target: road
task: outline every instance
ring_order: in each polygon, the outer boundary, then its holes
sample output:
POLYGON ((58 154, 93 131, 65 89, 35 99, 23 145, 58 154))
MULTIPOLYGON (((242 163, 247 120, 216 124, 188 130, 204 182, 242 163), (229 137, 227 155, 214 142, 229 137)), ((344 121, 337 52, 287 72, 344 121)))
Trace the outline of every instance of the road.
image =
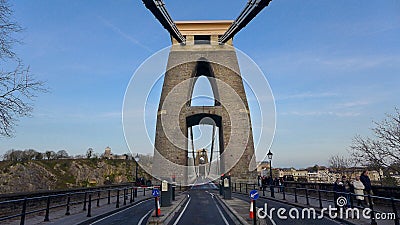
MULTIPOLYGON (((308 218, 307 213, 305 214, 307 218, 301 220, 302 212, 301 208, 292 207, 292 206, 274 201, 272 200, 268 200, 263 198, 259 198, 256 202, 257 208, 265 208, 265 203, 267 203, 267 212, 270 212, 271 208, 276 209, 272 213, 272 220, 267 217, 266 216, 267 224, 272 225, 285 225, 289 224, 300 225, 318 225, 322 224, 327 225, 334 225, 343 224, 329 218, 324 217, 320 219, 318 219, 319 214, 316 215, 316 219, 308 218), (287 219, 280 219, 277 214, 277 210, 283 207, 286 211, 287 219), (293 216, 298 210, 300 219, 293 219, 289 216, 289 212, 293 208, 293 216)), ((245 195, 241 194, 233 193, 232 196, 249 202, 249 197, 245 195)))
POLYGON ((214 193, 217 188, 213 183, 209 183, 202 181, 200 181, 196 184, 188 191, 189 199, 180 214, 175 215, 170 225, 188 225, 186 224, 197 225, 203 224, 212 225, 224 225, 235 224, 226 213, 218 202, 215 198, 214 193))
POLYGON ((151 198, 150 200, 145 200, 123 210, 117 212, 106 217, 100 219, 94 222, 90 223, 90 225, 110 225, 131 224, 144 225, 147 221, 151 214, 154 210, 154 202, 151 198))

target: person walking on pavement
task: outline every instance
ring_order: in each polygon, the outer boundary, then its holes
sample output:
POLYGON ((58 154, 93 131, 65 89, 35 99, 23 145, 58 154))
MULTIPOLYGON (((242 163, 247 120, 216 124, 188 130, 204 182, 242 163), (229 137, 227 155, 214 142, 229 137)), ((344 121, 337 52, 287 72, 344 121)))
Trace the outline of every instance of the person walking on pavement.
POLYGON ((343 194, 342 194, 344 191, 344 187, 343 183, 342 183, 340 178, 337 178, 335 182, 333 187, 334 195, 334 203, 336 208, 338 208, 338 206, 337 201, 339 197, 343 196, 343 194))
POLYGON ((344 193, 345 191, 344 197, 345 197, 347 201, 347 205, 345 206, 350 207, 350 201, 351 203, 350 194, 352 191, 352 187, 351 183, 347 180, 347 177, 343 175, 342 178, 343 188, 342 188, 344 193))
POLYGON ((364 207, 363 200, 364 202, 364 188, 365 188, 363 183, 361 182, 360 177, 361 176, 356 176, 355 180, 352 182, 354 189, 354 194, 356 195, 357 205, 363 207, 364 207))
MULTIPOLYGON (((370 179, 368 175, 368 171, 366 170, 364 171, 363 171, 360 177, 360 181, 363 183, 364 187, 364 194, 367 195, 373 195, 371 183, 370 179)), ((371 203, 373 204, 373 202, 371 199, 371 203)), ((369 205, 369 202, 367 202, 367 205, 369 205)), ((366 200, 367 201, 368 201, 367 197, 366 200)))

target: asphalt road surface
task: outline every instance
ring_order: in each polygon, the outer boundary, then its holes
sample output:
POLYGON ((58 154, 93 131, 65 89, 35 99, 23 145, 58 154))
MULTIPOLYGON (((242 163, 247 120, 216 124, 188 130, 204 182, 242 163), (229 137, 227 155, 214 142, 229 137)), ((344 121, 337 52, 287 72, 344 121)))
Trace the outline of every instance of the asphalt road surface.
MULTIPOLYGON (((315 219, 308 217, 308 213, 304 213, 306 218, 302 219, 302 209, 270 200, 264 199, 259 197, 256 202, 257 207, 265 209, 265 203, 267 203, 267 212, 270 212, 271 208, 276 208, 272 213, 272 220, 267 216, 266 218, 267 224, 274 225, 285 225, 289 224, 300 225, 321 225, 319 224, 328 225, 333 225, 344 224, 328 218, 324 217, 320 219, 317 217, 321 215, 317 213, 315 219), (285 215, 287 215, 287 219, 280 219, 277 214, 277 210, 283 207, 286 211, 285 215), (292 215, 295 215, 297 210, 299 213, 299 219, 293 219, 288 215, 289 211, 293 208, 295 208, 292 215)), ((250 202, 250 198, 242 194, 233 193, 232 196, 250 202)))
POLYGON ((218 188, 212 183, 208 183, 203 181, 199 181, 188 191, 189 199, 185 205, 183 206, 183 210, 172 219, 171 225, 205 225, 226 225, 235 224, 223 209, 221 205, 217 202, 216 198, 213 192, 218 188))
POLYGON ((100 219, 96 221, 91 223, 90 225, 115 225, 130 224, 145 225, 148 219, 151 215, 154 210, 154 202, 151 198, 150 200, 146 200, 142 202, 140 202, 128 208, 122 210, 106 217, 100 219))

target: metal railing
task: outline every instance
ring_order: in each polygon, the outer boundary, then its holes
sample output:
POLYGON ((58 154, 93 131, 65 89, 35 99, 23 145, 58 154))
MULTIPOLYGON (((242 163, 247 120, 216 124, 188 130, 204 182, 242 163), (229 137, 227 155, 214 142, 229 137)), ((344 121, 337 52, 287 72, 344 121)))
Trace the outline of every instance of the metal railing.
POLYGON ((261 187, 253 183, 233 183, 232 188, 232 192, 247 194, 252 190, 260 190, 260 197, 267 197, 269 191, 270 198, 277 198, 277 193, 280 195, 282 200, 290 201, 294 201, 294 203, 299 203, 301 198, 306 206, 313 206, 322 209, 324 204, 333 204, 338 207, 336 200, 342 196, 349 200, 347 207, 363 209, 363 206, 356 205, 356 196, 363 196, 367 206, 370 210, 370 214, 371 224, 377 224, 377 220, 376 215, 379 214, 381 215, 390 213, 393 217, 391 219, 395 225, 400 225, 399 219, 400 200, 393 197, 385 197, 367 194, 368 195, 359 195, 349 192, 339 192, 328 190, 303 187, 288 187, 284 185, 279 186, 269 185, 261 187), (292 195, 291 199, 287 198, 292 195), (382 209, 386 209, 383 213, 382 209))
POLYGON ((3 201, 0 202, 0 209, 1 213, 0 218, 0 222, 13 219, 20 217, 20 224, 24 225, 28 215, 42 213, 44 213, 44 221, 50 221, 50 216, 51 210, 58 208, 59 209, 64 207, 66 216, 71 215, 71 206, 81 205, 83 211, 87 212, 86 216, 91 218, 92 214, 93 204, 96 204, 96 207, 100 207, 101 200, 106 200, 108 205, 115 204, 115 208, 118 208, 122 205, 127 205, 128 203, 132 204, 137 196, 141 193, 145 196, 147 195, 151 195, 151 191, 145 191, 151 189, 157 186, 146 187, 126 186, 124 187, 119 187, 96 189, 91 188, 91 189, 75 192, 58 194, 53 194, 36 197, 28 197, 3 201))

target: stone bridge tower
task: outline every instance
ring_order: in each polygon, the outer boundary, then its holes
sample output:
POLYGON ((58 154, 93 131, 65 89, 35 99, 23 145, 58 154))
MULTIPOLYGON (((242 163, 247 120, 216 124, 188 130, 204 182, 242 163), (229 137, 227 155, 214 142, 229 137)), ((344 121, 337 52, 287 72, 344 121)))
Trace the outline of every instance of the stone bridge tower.
MULTIPOLYGON (((190 139, 191 134, 190 127, 201 124, 209 124, 218 129, 220 162, 209 162, 211 167, 219 167, 217 171, 221 173, 231 173, 233 180, 247 180, 256 177, 255 166, 254 147, 249 108, 235 50, 232 45, 232 38, 222 44, 218 42, 218 38, 225 33, 233 21, 184 21, 175 23, 180 32, 187 39, 185 44, 180 43, 171 35, 172 45, 170 51, 157 116, 154 158, 152 173, 157 177, 162 178, 176 177, 177 182, 189 184, 193 182, 188 162, 190 139), (191 102, 194 86, 199 76, 206 76, 211 85, 215 102, 213 106, 191 106, 191 102)), ((217 179, 221 174, 209 174, 210 179, 217 179)))

